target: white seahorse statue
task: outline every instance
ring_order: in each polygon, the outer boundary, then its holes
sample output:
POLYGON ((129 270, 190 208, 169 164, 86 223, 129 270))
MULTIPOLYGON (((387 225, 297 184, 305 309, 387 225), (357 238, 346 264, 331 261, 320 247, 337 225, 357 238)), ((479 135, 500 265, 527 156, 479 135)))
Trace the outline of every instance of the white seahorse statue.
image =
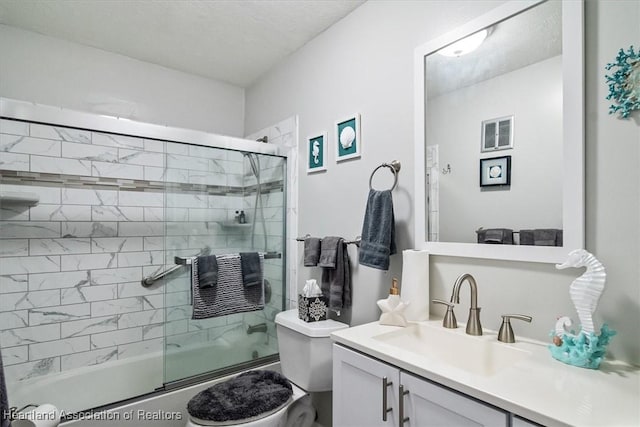
MULTIPOLYGON (((570 296, 578 314, 581 325, 581 333, 588 335, 595 332, 592 316, 595 311, 606 281, 606 274, 604 266, 590 253, 583 249, 578 249, 570 252, 566 261, 562 264, 557 264, 556 269, 562 269, 573 267, 586 267, 587 269, 585 273, 573 281, 570 287, 570 296)), ((555 331, 559 337, 563 334, 572 335, 567 329, 572 323, 568 317, 562 317, 557 320, 555 331)))

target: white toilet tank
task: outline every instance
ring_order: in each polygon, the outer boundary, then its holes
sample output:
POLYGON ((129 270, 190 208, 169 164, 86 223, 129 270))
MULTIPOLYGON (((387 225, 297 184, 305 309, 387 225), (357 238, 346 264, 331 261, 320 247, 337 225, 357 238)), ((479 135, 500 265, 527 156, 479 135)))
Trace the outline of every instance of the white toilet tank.
POLYGON ((331 319, 317 322, 305 322, 298 318, 298 310, 294 309, 278 313, 275 318, 282 373, 291 381, 308 392, 317 392, 330 391, 332 387, 332 341, 329 336, 334 331, 347 328, 348 325, 331 319))

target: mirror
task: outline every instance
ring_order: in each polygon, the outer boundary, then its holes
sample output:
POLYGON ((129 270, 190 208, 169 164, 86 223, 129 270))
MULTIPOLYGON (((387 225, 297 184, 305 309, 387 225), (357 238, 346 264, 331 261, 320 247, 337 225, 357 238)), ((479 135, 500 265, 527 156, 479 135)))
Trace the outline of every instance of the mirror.
POLYGON ((528 1, 507 3, 455 30, 417 48, 415 56, 416 112, 416 204, 415 229, 416 245, 434 254, 541 262, 561 262, 570 251, 584 246, 583 111, 583 2, 528 1), (468 42, 476 49, 466 53, 463 44, 468 42))

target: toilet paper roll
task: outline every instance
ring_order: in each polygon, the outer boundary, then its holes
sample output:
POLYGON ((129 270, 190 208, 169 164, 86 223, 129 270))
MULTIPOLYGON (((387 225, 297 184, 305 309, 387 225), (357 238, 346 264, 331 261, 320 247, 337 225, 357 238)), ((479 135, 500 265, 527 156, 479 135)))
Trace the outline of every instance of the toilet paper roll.
POLYGON ((400 295, 402 301, 410 302, 404 313, 405 317, 408 321, 420 321, 429 319, 429 253, 424 250, 403 250, 402 279, 400 295))
POLYGON ((43 404, 31 410, 29 410, 19 413, 16 420, 12 421, 12 427, 57 427, 60 422, 60 412, 53 404, 43 404))

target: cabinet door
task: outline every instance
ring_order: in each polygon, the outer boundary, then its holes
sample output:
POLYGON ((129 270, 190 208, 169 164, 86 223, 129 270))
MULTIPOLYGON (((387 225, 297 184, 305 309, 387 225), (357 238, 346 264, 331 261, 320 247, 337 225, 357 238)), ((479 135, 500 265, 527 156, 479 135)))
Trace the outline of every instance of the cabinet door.
POLYGON ((378 426, 397 427, 397 392, 399 384, 399 369, 335 344, 333 348, 333 427, 374 427, 378 426), (386 393, 386 408, 383 406, 386 393), (383 409, 392 409, 387 412, 383 409))
POLYGON ((512 422, 511 426, 514 427, 541 427, 540 424, 534 423, 533 422, 517 416, 513 415, 512 418, 512 422))
POLYGON ((401 399, 404 410, 404 416, 410 418, 405 422, 403 427, 425 427, 436 426, 440 427, 447 426, 463 427, 470 426, 507 426, 509 414, 473 399, 440 386, 418 377, 402 372, 400 380, 406 393, 401 399))

